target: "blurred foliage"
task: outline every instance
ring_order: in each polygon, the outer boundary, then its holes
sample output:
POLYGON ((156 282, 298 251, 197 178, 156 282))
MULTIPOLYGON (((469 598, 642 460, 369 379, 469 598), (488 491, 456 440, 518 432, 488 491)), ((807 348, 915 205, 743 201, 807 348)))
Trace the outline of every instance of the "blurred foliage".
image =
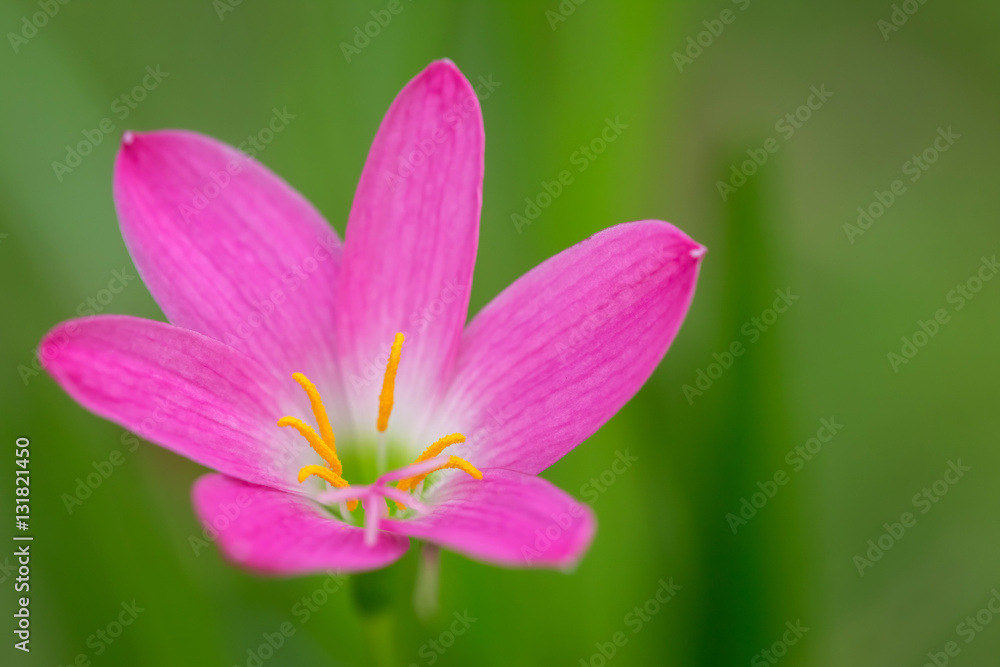
MULTIPOLYGON (((893 3, 699 2, 478 2, 401 0, 402 11, 348 61, 341 46, 387 2, 38 2, 0 0, 0 27, 18 35, 42 4, 59 10, 23 43, 9 37, 0 61, 0 341, 4 443, 26 434, 33 441, 33 651, 29 657, 5 647, 2 664, 69 664, 83 652, 97 665, 247 665, 248 653, 289 620, 296 631, 265 665, 370 665, 366 636, 390 637, 401 665, 585 665, 618 630, 629 639, 608 664, 703 666, 749 664, 798 620, 810 631, 780 659, 784 666, 919 664, 957 640, 963 665, 984 665, 1000 651, 1000 624, 988 625, 967 644, 956 626, 985 605, 1000 578, 996 379, 1000 366, 1000 282, 988 283, 959 311, 946 297, 1000 249, 997 186, 1000 5, 977 0, 899 4, 917 10, 892 32, 893 3), (431 60, 451 57, 470 79, 492 76, 501 85, 482 103, 488 139, 481 243, 472 301, 473 313, 534 264, 608 225, 647 217, 671 220, 710 248, 690 316, 664 363, 637 397, 600 432, 544 474, 579 498, 626 448, 639 460, 592 501, 601 525, 593 548, 574 574, 506 571, 443 554, 441 615, 423 624, 409 610, 414 554, 402 561, 395 625, 364 626, 343 586, 303 622, 294 605, 324 586, 324 579, 263 580, 225 565, 213 545, 195 554, 187 539, 199 531, 187 496, 198 467, 145 442, 132 451, 119 428, 86 412, 31 366, 35 344, 54 323, 71 317, 130 261, 117 228, 110 190, 115 146, 126 128, 189 127, 237 145, 285 107, 295 118, 258 157, 312 200, 341 234, 373 132, 396 92, 431 60), (597 134, 608 117, 629 126, 532 224, 518 231, 510 219, 597 134), (958 458, 972 470, 860 577, 854 561, 958 458), (115 128, 72 172, 57 177, 51 164, 107 117, 115 128), (940 307, 953 316, 909 362, 894 370, 887 360, 940 307), (125 461, 70 514, 61 499, 117 449, 125 461), (781 469, 790 479, 734 535, 727 518, 781 469), (724 202, 717 185, 773 136, 779 148, 724 202), (831 417, 845 426, 799 471, 785 457, 831 417), (671 577, 684 588, 635 633, 625 618, 671 577), (145 611, 100 656, 91 637, 133 599, 145 611), (862 234, 850 239, 845 229, 899 178, 907 188, 862 234), (940 127, 961 137, 913 182, 903 164, 932 145, 940 127), (754 340, 744 328, 786 288, 800 299, 754 340), (788 137, 777 124, 824 84, 834 94, 788 137), (684 392, 735 342, 746 347, 700 396, 684 392), (134 109, 120 99, 145 77, 147 65, 169 73, 134 109), (476 621, 440 656, 429 646, 466 610, 476 621)), ((107 312, 163 317, 138 279, 107 305, 107 312)), ((2 572, 4 618, 12 612, 11 578, 2 572)), ((10 474, 4 473, 0 507, 11 517, 10 474)))

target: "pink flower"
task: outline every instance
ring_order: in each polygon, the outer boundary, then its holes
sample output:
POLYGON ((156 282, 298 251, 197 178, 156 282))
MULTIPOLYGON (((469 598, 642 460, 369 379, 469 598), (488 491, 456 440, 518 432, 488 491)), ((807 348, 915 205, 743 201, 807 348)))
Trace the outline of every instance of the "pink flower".
POLYGON ((638 391, 663 357, 689 308, 704 248, 667 222, 643 221, 614 226, 555 256, 521 277, 465 326, 477 244, 483 180, 484 131, 478 101, 468 81, 450 61, 434 62, 403 89, 381 124, 360 179, 343 245, 329 224, 302 196, 256 161, 207 137, 177 130, 125 135, 115 168, 114 195, 124 238, 142 278, 171 324, 124 316, 97 316, 61 323, 44 338, 41 351, 49 373, 80 404, 166 448, 217 471, 198 480, 192 494, 200 520, 218 530, 219 547, 232 560, 253 570, 290 575, 323 570, 358 571, 384 567, 405 553, 411 536, 502 567, 571 567, 585 553, 596 529, 592 510, 537 475, 591 435, 638 391))

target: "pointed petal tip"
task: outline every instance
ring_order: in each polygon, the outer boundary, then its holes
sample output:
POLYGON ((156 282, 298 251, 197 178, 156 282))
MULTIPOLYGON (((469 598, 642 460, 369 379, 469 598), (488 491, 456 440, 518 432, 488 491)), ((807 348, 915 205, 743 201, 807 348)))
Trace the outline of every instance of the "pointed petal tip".
POLYGON ((455 75, 467 82, 467 78, 456 62, 449 58, 442 58, 431 62, 425 70, 425 72, 435 73, 445 75, 455 75))
POLYGON ((136 158, 139 153, 141 148, 145 147, 146 141, 136 143, 137 140, 145 138, 145 134, 130 130, 125 130, 121 136, 115 160, 115 165, 114 172, 116 178, 123 167, 128 163, 132 163, 136 158))
POLYGON ((698 246, 690 251, 690 256, 695 259, 701 259, 708 252, 708 248, 699 244, 698 246))
POLYGON ((40 340, 35 351, 37 359, 44 370, 51 374, 55 374, 58 369, 56 362, 61 351, 79 332, 79 324, 88 318, 79 318, 61 322, 52 327, 40 340))
POLYGON ((443 69, 461 72, 460 70, 455 62, 449 58, 445 57, 430 62, 425 70, 430 70, 443 69))
POLYGON ((138 132, 127 128, 122 134, 120 140, 115 161, 115 175, 116 179, 121 170, 134 163, 142 153, 148 150, 153 142, 148 141, 148 138, 153 137, 157 134, 157 131, 145 132, 138 132))
POLYGON ((427 82, 442 82, 451 79, 458 79, 460 88, 464 88, 470 92, 474 91, 468 79, 454 61, 448 58, 442 58, 430 62, 414 79, 414 81, 420 80, 427 82))
POLYGON ((138 149, 147 149, 151 146, 155 146, 155 142, 151 141, 162 134, 168 134, 172 132, 183 132, 176 130, 166 130, 160 129, 141 132, 129 129, 126 129, 122 134, 119 147, 119 153, 123 153, 130 150, 134 152, 138 149))

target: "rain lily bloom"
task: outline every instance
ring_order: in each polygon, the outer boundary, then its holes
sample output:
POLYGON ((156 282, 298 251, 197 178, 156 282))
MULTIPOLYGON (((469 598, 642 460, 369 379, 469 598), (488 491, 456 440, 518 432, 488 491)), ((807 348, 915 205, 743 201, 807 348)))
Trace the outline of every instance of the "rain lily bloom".
POLYGON ((484 163, 484 130, 476 93, 452 62, 438 60, 405 86, 378 129, 357 189, 343 241, 308 201, 257 161, 210 138, 184 131, 126 133, 115 165, 114 196, 123 236, 140 275, 170 323, 107 314, 60 323, 43 341, 39 352, 51 376, 80 404, 159 445, 215 470, 196 481, 192 500, 202 522, 218 531, 217 545, 230 560, 253 570, 277 574, 376 570, 402 557, 412 537, 499 566, 569 568, 578 561, 595 535, 593 511, 538 475, 592 434, 631 398, 651 374, 676 335, 692 299, 703 248, 669 223, 649 220, 613 226, 558 254, 522 276, 465 325, 477 246, 484 163))

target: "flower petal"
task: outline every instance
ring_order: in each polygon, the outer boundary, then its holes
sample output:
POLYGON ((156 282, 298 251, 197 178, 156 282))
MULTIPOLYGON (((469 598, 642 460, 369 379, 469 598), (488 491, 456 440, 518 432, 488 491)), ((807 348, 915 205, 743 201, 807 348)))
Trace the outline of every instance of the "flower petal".
POLYGON ((435 432, 443 428, 461 431, 469 440, 453 452, 477 465, 507 468, 536 475, 594 433, 636 393, 657 366, 678 331, 692 298, 703 248, 673 226, 656 220, 614 226, 555 256, 521 277, 483 310, 467 328, 453 383, 442 407, 435 432))
POLYGON ((253 485, 221 475, 202 476, 193 487, 192 494, 196 510, 203 524, 217 533, 218 546, 228 559, 244 567, 263 573, 279 575, 296 575, 328 571, 357 572, 381 568, 394 562, 408 550, 409 539, 381 531, 372 547, 364 545, 364 529, 348 525, 324 514, 320 508, 307 499, 267 488, 253 485))
POLYGON ((451 61, 437 61, 408 83, 390 107, 376 135, 357 189, 347 228, 339 297, 338 335, 343 356, 344 381, 358 426, 369 430, 376 420, 379 393, 389 349, 396 331, 406 335, 396 386, 396 404, 389 430, 410 435, 430 406, 457 354, 466 317, 477 245, 483 174, 484 134, 478 98, 469 83, 451 61))
MULTIPOLYGON (((113 188, 123 235, 139 273, 170 322, 220 340, 266 364, 279 377, 288 381, 294 371, 338 379, 333 368, 333 336, 336 287, 342 246, 335 232, 307 200, 257 161, 229 146, 194 132, 167 130, 143 134, 127 132, 117 158, 113 188)), ((324 385, 321 389, 332 394, 333 388, 324 385)))
POLYGON ((271 377, 255 360, 207 336, 169 324, 131 317, 107 315, 69 321, 56 326, 40 343, 39 355, 47 370, 73 398, 90 410, 121 425, 136 434, 203 465, 250 482, 297 491, 296 470, 312 454, 286 429, 279 429, 275 423, 280 414, 266 383, 271 377))
POLYGON ((430 491, 423 501, 432 507, 430 513, 407 520, 382 520, 381 528, 429 541, 487 563, 508 567, 545 567, 566 569, 573 567, 589 547, 596 529, 593 511, 544 479, 508 470, 489 468, 482 470, 483 480, 477 480, 459 472, 430 491))

